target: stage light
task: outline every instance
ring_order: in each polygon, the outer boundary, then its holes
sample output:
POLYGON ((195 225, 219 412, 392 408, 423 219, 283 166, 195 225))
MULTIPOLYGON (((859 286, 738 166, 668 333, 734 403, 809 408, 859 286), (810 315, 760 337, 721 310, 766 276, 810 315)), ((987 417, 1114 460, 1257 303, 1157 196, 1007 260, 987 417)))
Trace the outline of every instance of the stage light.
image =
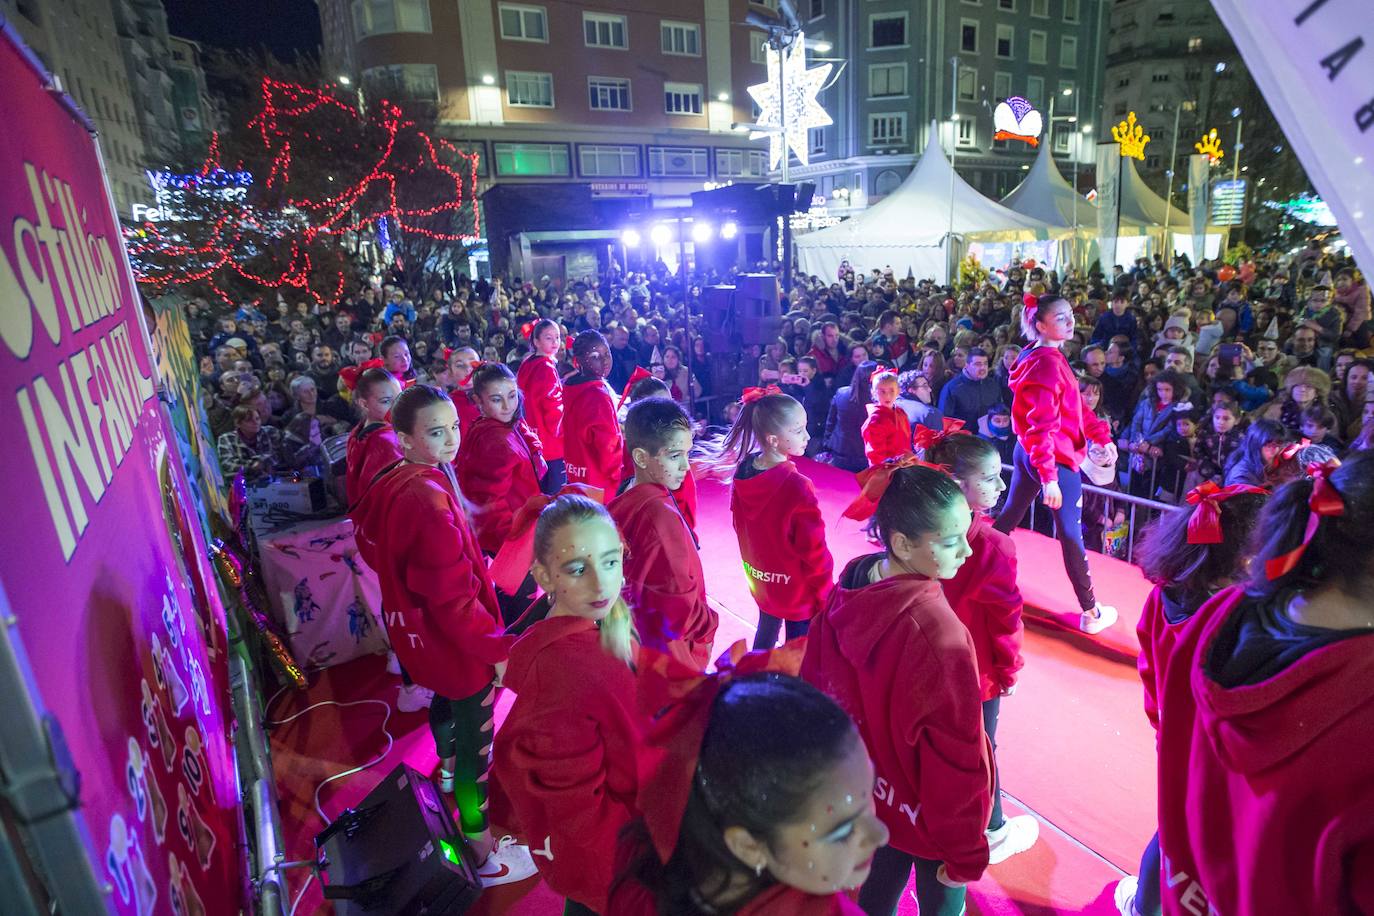
POLYGON ((713 231, 709 223, 702 222, 693 222, 691 230, 691 234, 692 240, 696 243, 703 243, 707 241, 711 238, 713 231))
POLYGON ((656 246, 661 246, 666 245, 671 239, 671 232, 669 228, 666 224, 660 223, 653 226, 650 232, 650 238, 656 246))
POLYGON ((733 221, 726 221, 721 228, 721 239, 730 240, 735 238, 738 232, 738 225, 733 221))
POLYGON ((629 248, 637 248, 641 242, 641 237, 639 232, 634 229, 627 229, 622 232, 621 237, 622 244, 629 248))

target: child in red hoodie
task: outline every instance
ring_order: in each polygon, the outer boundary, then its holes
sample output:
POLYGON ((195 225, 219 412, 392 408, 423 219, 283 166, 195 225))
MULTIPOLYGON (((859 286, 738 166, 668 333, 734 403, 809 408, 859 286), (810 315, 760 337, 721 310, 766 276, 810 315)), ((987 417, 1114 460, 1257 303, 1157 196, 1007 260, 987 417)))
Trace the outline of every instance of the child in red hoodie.
POLYGON ((613 872, 618 832, 639 814, 635 801, 639 783, 637 765, 648 720, 636 707, 634 676, 631 669, 634 640, 630 612, 621 596, 623 543, 604 506, 579 495, 562 495, 542 510, 534 527, 534 575, 544 593, 547 613, 514 643, 503 684, 517 692, 516 700, 494 741, 494 816, 507 808, 521 838, 529 844, 542 877, 555 892, 567 898, 565 913, 605 913, 613 872))
POLYGON ((799 402, 774 387, 745 389, 740 413, 720 447, 720 454, 715 463, 731 481, 731 514, 751 592, 760 609, 753 649, 772 649, 785 620, 785 640, 790 641, 805 635, 813 617, 823 609, 833 587, 833 560, 826 543, 824 523, 812 482, 795 467, 790 458, 803 456, 809 439, 806 413, 799 402))
POLYGON ((476 350, 471 347, 461 347, 446 351, 446 360, 449 376, 449 393, 459 414, 460 424, 460 435, 466 438, 472 426, 481 415, 479 408, 471 396, 473 373, 482 363, 476 350))
MULTIPOLYGON (((693 470, 689 469, 680 487, 673 492, 673 497, 690 529, 695 533, 698 498, 697 487, 693 470)), ((656 397, 671 399, 671 391, 663 380, 647 375, 646 369, 646 375, 631 382, 627 396, 631 405, 645 399, 656 397)), ((634 476, 634 464, 628 445, 623 450, 621 485, 621 492, 628 488, 634 476)))
POLYGON ((367 368, 360 373, 352 371, 356 367, 346 367, 339 374, 344 385, 352 389, 354 403, 363 417, 349 434, 346 447, 346 465, 345 490, 350 507, 357 505, 368 487, 380 472, 401 459, 402 453, 389 419, 390 408, 401 392, 401 386, 390 372, 379 366, 367 368))
POLYGON ((1117 621, 1117 609, 1097 602, 1089 573, 1081 525, 1082 498, 1080 468, 1089 451, 1088 441, 1094 442, 1093 453, 1105 462, 1115 459, 1116 451, 1107 422, 1097 417, 1086 402, 1062 349, 1075 332, 1072 306, 1061 297, 1049 294, 1037 297, 1027 296, 1021 320, 1023 333, 1032 343, 1021 352, 1011 372, 1013 429, 1018 439, 1014 454, 1012 481, 1004 507, 993 527, 1008 535, 1025 515, 1033 500, 1043 492, 1043 503, 1053 512, 1065 566, 1081 608, 1080 629, 1089 634, 1099 633, 1117 621))
POLYGON ((625 432, 636 470, 631 487, 612 501, 609 508, 627 545, 626 578, 637 630, 646 645, 667 652, 703 670, 709 661, 718 618, 707 602, 704 576, 695 536, 672 496, 689 472, 688 456, 692 443, 691 421, 682 407, 670 399, 650 398, 633 405, 627 413, 625 432))
MULTIPOLYGON (((1268 491, 1242 484, 1221 488, 1210 482, 1189 492, 1187 500, 1193 511, 1164 514, 1146 529, 1136 555, 1143 572, 1155 585, 1144 606, 1137 629, 1140 647, 1138 667, 1143 684, 1145 713, 1154 729, 1159 729, 1159 697, 1165 671, 1173 652, 1178 635, 1195 611, 1217 591, 1245 578, 1250 546, 1268 491)), ((1160 916, 1160 841, 1156 832, 1142 856, 1138 877, 1128 875, 1117 884, 1114 897, 1122 916, 1160 916)))
POLYGON ((873 373, 871 381, 875 402, 867 406, 868 416, 862 427, 865 454, 870 466, 876 466, 891 458, 896 458, 911 452, 911 431, 910 422, 905 411, 896 406, 899 389, 897 374, 894 370, 884 367, 873 373))
POLYGON ((605 380, 612 366, 608 343, 598 330, 586 330, 575 337, 572 350, 577 371, 564 382, 564 451, 568 481, 601 489, 607 502, 614 498, 619 489, 624 445, 613 399, 605 380))
POLYGON ((858 899, 867 914, 893 914, 915 867, 917 900, 922 914, 956 914, 963 908, 966 884, 979 878, 989 863, 988 828, 993 778, 990 746, 983 730, 976 657, 969 633, 950 608, 938 580, 952 578, 971 553, 966 537, 972 518, 966 498, 947 473, 915 464, 915 456, 862 472, 863 494, 845 514, 858 518, 873 513, 873 529, 887 550, 857 558, 847 565, 825 611, 813 621, 800 674, 834 698, 853 716, 876 767, 878 811, 891 833, 890 844, 879 851, 858 899))
POLYGON ((517 375, 517 382, 523 396, 526 420, 539 437, 548 469, 542 484, 543 493, 555 494, 567 481, 564 460, 563 424, 564 416, 564 391, 557 367, 557 355, 564 341, 558 323, 548 319, 541 319, 533 324, 529 336, 533 351, 520 365, 517 375))
POLYGON ((502 633, 496 596, 477 542, 465 516, 459 489, 450 465, 459 447, 457 413, 446 392, 432 386, 415 385, 405 390, 392 406, 392 421, 404 457, 372 483, 354 510, 359 551, 379 576, 387 633, 399 659, 416 683, 435 691, 429 717, 440 761, 440 789, 454 792, 462 827, 474 848, 484 883, 497 884, 524 879, 535 872, 527 850, 504 840, 494 848, 484 812, 489 735, 492 721, 493 683, 505 667, 510 640, 502 633))
POLYGON ((1306 475, 1285 485, 1267 501, 1258 525, 1260 546, 1251 561, 1250 583, 1218 592, 1182 627, 1162 676, 1159 698, 1159 836, 1164 873, 1162 887, 1164 913, 1349 914, 1374 912, 1374 706, 1368 701, 1374 670, 1374 540, 1374 454, 1365 452, 1341 464, 1309 465, 1306 475))
MULTIPOLYGON (((638 795, 643 816, 624 834, 607 916, 702 916, 724 912, 740 916, 859 916, 862 912, 846 893, 865 882, 877 851, 887 840, 887 830, 873 809, 874 768, 852 723, 835 701, 785 671, 795 671, 802 640, 771 653, 744 653, 742 640, 722 660, 715 675, 678 681, 665 692, 672 698, 651 727, 645 754, 650 766, 638 795)), ((641 695, 647 699, 655 692, 643 687, 667 660, 661 656, 641 663, 641 695)))
POLYGON ((989 864, 997 864, 1032 847, 1038 837, 1038 821, 1030 814, 1004 818, 1000 796, 1000 772, 995 762, 996 736, 1002 698, 1012 696, 1023 661, 1021 654, 1023 601, 1017 584, 1016 548, 1010 536, 994 530, 988 516, 1006 487, 1002 480, 1000 455, 992 443, 962 430, 962 421, 945 419, 942 432, 921 426, 916 432, 916 445, 926 461, 949 469, 974 514, 967 537, 972 554, 953 577, 941 581, 945 597, 972 637, 978 669, 984 728, 994 752, 994 782, 991 817, 988 826, 989 864))

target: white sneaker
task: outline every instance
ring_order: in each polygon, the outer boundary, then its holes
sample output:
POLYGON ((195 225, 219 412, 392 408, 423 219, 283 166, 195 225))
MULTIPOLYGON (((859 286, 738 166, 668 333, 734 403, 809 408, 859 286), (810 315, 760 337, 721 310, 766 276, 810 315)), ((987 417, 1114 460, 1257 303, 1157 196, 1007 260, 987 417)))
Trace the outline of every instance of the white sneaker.
POLYGON ((477 873, 484 887, 489 887, 518 882, 530 877, 536 873, 536 867, 527 847, 516 843, 512 836, 504 836, 499 841, 496 847, 478 869, 477 873))
POLYGON ((398 658, 394 651, 388 651, 387 656, 386 671, 391 674, 399 676, 401 673, 401 666, 398 658))
POLYGON ((1028 850, 1037 842, 1039 831, 1038 821, 1031 815, 1021 815, 1006 819, 1001 828, 987 831, 990 855, 989 864, 993 865, 1001 863, 1011 856, 1028 850))
POLYGON ((1117 622, 1119 616, 1116 608, 1099 602, 1094 609, 1081 611, 1079 627, 1081 631, 1089 635, 1095 635, 1109 628, 1117 622))
POLYGON ((404 685, 399 689, 396 703, 396 707, 399 712, 410 713, 428 709, 433 699, 434 692, 417 684, 404 685))
POLYGON ((1127 875, 1117 883, 1114 893, 1114 901, 1121 916, 1141 916, 1135 906, 1135 897, 1138 886, 1138 877, 1133 875, 1127 875))

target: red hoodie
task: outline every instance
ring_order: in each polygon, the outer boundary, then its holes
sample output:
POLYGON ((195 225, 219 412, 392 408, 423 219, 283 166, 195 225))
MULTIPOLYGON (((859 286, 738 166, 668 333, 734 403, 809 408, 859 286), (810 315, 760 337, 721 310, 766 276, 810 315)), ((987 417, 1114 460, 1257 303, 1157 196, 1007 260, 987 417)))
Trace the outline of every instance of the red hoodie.
POLYGON ((833 560, 826 543, 824 524, 812 482, 788 460, 766 471, 742 478, 737 476, 732 483, 730 509, 752 595, 762 611, 785 620, 809 620, 823 610, 833 587, 833 560))
POLYGON ((543 447, 545 459, 549 461, 564 459, 563 423, 564 419, 564 390, 558 375, 555 359, 532 353, 520 366, 517 375, 517 384, 522 394, 526 419, 538 435, 543 447))
POLYGON ((1057 479, 1056 463, 1077 471, 1085 458, 1088 441, 1104 445, 1111 442, 1110 425, 1095 415, 1079 391, 1077 380, 1067 360, 1058 348, 1043 346, 1024 349, 1010 373, 1010 387, 1013 393, 1012 414, 1013 428, 1043 484, 1057 479))
POLYGON ((1168 662, 1174 655, 1179 633, 1191 616, 1191 612, 1169 598, 1158 584, 1151 592, 1143 608, 1137 627, 1137 633, 1140 650, 1137 660, 1137 665, 1144 689, 1144 709, 1151 724, 1158 732, 1159 724, 1159 699, 1168 662))
POLYGON ((491 418, 480 418, 462 439, 455 463, 459 483, 464 495, 475 507, 473 520, 482 550, 495 554, 506 540, 514 514, 533 496, 540 492, 540 481, 547 470, 539 438, 522 419, 507 424, 491 418))
POLYGON ((1374 714, 1368 687, 1374 683, 1374 645, 1365 631, 1308 651, 1276 673, 1255 683, 1227 686, 1217 673, 1242 656, 1235 651, 1237 626, 1256 609, 1240 586, 1217 593, 1180 628, 1172 659, 1163 671, 1159 740, 1159 824, 1163 862, 1162 899, 1165 914, 1353 914, 1374 912, 1374 714))
POLYGON ((481 416, 480 410, 471 397, 472 388, 470 384, 451 389, 449 393, 459 417, 460 429, 460 439, 467 437, 471 428, 481 416))
POLYGON ((899 408, 882 406, 875 403, 867 405, 868 416, 862 427, 865 454, 870 466, 875 466, 890 458, 903 456, 911 451, 911 433, 910 422, 905 412, 899 408))
POLYGON ((711 649, 718 621, 717 613, 707 604, 704 574, 694 537, 670 493, 662 484, 640 483, 614 499, 608 508, 628 549, 625 564, 626 589, 634 614, 636 627, 645 646, 672 654, 703 669, 711 659, 711 649))
MULTIPOLYGON (((812 895, 784 884, 774 884, 737 909, 729 910, 735 916, 863 916, 864 912, 849 896, 840 893, 824 896, 812 895)), ((641 884, 628 878, 616 886, 607 910, 603 911, 608 916, 660 916, 653 894, 641 884)))
POLYGON ((498 603, 480 549, 446 474, 438 468, 402 461, 373 482, 354 511, 358 549, 380 579, 385 623, 394 652, 415 682, 447 698, 460 699, 473 695, 494 679, 494 664, 506 659, 510 642, 501 629, 498 603))
POLYGON ((351 507, 356 506, 371 483, 381 471, 402 458, 402 453, 393 428, 389 423, 361 421, 349 434, 346 445, 346 462, 345 493, 351 507))
POLYGON ((903 853, 943 862, 952 881, 977 881, 989 863, 989 850, 985 831, 991 812, 992 773, 991 748, 983 729, 976 662, 969 632, 952 612, 937 580, 905 574, 868 584, 868 571, 877 557, 871 555, 850 561, 831 597, 828 608, 812 622, 800 675, 835 699, 855 721, 876 768, 877 813, 891 831, 890 845, 903 853))
POLYGON ((637 767, 646 721, 636 708, 634 675, 627 664, 602 650, 597 624, 579 617, 553 617, 534 624, 514 644, 504 682, 518 697, 494 739, 492 818, 515 826, 521 841, 528 845, 542 876, 554 892, 605 913, 620 829, 639 814, 633 806, 638 786, 637 767), (512 820, 500 818, 506 805, 512 820))
POLYGON ((564 386, 565 412, 563 451, 569 483, 579 483, 602 489, 606 503, 615 497, 621 480, 624 443, 613 400, 603 379, 591 379, 564 386))
POLYGON ((1017 566, 1015 546, 1011 537, 996 530, 989 519, 981 513, 975 513, 967 537, 972 553, 953 578, 941 581, 945 596, 956 615, 971 635, 977 661, 982 701, 987 701, 1015 685, 1017 674, 1024 664, 1021 652, 1023 633, 1022 615, 1023 603, 1016 580, 1017 566))

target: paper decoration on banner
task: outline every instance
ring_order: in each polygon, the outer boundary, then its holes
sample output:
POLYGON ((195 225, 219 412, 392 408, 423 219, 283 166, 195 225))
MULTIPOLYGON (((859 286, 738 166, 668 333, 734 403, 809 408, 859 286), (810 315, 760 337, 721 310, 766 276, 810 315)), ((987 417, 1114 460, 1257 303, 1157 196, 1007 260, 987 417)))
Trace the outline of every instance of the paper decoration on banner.
POLYGON ((106 849, 105 860, 106 870, 112 879, 121 901, 126 905, 133 903, 137 916, 152 916, 158 895, 155 882, 143 858, 136 831, 130 828, 122 815, 116 814, 111 817, 109 824, 109 841, 106 849))
POLYGON ((126 774, 130 790, 134 796, 139 820, 144 822, 146 809, 151 815, 150 825, 159 846, 163 843, 168 815, 168 806, 155 775, 148 770, 149 760, 137 737, 130 736, 127 743, 128 751, 126 774))
POLYGON ((1017 140, 1034 147, 1039 145, 1039 137, 1043 130, 1043 116, 1025 97, 1013 96, 1001 101, 994 110, 994 140, 1017 140))
POLYGON ((206 772, 203 754, 203 743, 199 732, 194 724, 186 726, 185 735, 185 742, 183 746, 181 770, 194 795, 199 796, 201 788, 204 783, 206 772))
POLYGON ((174 853, 169 852, 169 892, 174 916, 206 916, 206 909, 196 890, 195 885, 186 867, 174 853))
POLYGON ((159 700, 154 694, 146 678, 141 680, 140 686, 142 695, 141 712, 149 743, 160 751, 165 771, 171 773, 175 767, 176 749, 173 736, 168 726, 159 700))
POLYGON ((1125 157, 1132 157, 1141 160, 1145 159, 1144 149, 1151 139, 1144 131, 1143 126, 1137 123, 1136 112, 1130 111, 1127 119, 1112 127, 1111 133, 1114 140, 1119 144, 1121 155, 1125 157))
POLYGON ((750 134, 750 139, 769 138, 770 169, 778 169, 782 161, 784 135, 790 150, 803 166, 809 164, 808 130, 832 124, 832 119, 816 98, 829 76, 833 65, 827 63, 808 69, 806 65, 805 33, 796 33, 788 47, 780 51, 770 46, 765 46, 767 82, 747 87, 747 91, 761 109, 755 125, 758 129, 750 134))
POLYGON ((179 832, 188 849, 196 858, 202 871, 208 869, 216 842, 214 831, 203 820, 184 784, 179 783, 177 787, 178 795, 178 805, 177 820, 179 832))
POLYGON ((1199 154, 1207 156, 1210 164, 1214 165, 1224 157, 1224 151, 1221 146, 1216 128, 1212 128, 1195 144, 1195 148, 1199 154))

